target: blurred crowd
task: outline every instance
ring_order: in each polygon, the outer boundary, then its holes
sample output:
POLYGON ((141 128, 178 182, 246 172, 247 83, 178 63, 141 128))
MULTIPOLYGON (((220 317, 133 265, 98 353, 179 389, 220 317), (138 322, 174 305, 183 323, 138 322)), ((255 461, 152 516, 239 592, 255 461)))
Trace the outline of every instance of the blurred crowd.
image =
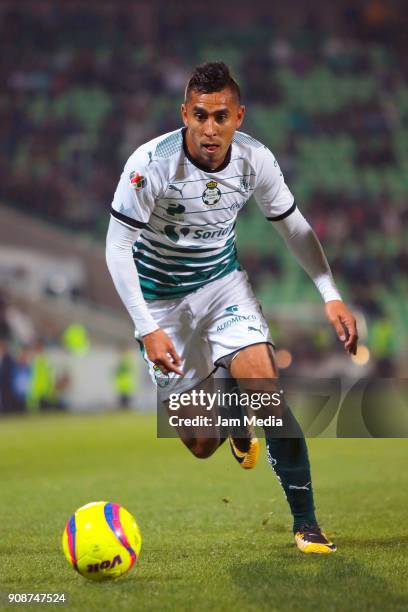
POLYGON ((66 377, 58 377, 46 353, 44 340, 40 340, 37 335, 32 321, 28 314, 14 304, 5 293, 0 293, 0 414, 24 412, 28 411, 33 412, 49 408, 63 408, 63 393, 69 381, 66 377))
MULTIPOLYGON (((73 321, 64 329, 59 330, 43 321, 34 321, 30 314, 7 293, 0 290, 0 414, 30 413, 34 414, 45 410, 64 410, 75 407, 76 401, 72 391, 76 386, 76 394, 80 393, 75 376, 76 368, 73 360, 78 360, 81 368, 87 367, 82 358, 87 356, 91 348, 91 342, 86 328, 82 323, 73 321)), ((136 350, 131 350, 127 344, 118 344, 112 366, 106 373, 115 397, 112 407, 128 409, 134 405, 133 400, 139 388, 139 374, 135 356, 136 350)), ((91 396, 87 409, 92 409, 95 403, 91 396)), ((90 372, 95 375, 95 368, 91 367, 90 372)))
MULTIPOLYGON (((324 3, 317 1, 314 10, 292 13, 291 2, 276 15, 267 3, 261 1, 248 8, 239 2, 229 11, 210 0, 202 11, 165 2, 59 3, 44 1, 21 4, 4 1, 0 9, 0 36, 2 48, 0 107, 0 200, 57 224, 103 239, 107 221, 107 211, 124 161, 135 148, 147 140, 180 126, 179 109, 187 76, 197 62, 220 58, 229 63, 241 84, 248 113, 243 130, 257 136, 274 151, 301 210, 312 223, 322 242, 344 296, 368 316, 372 325, 380 325, 386 354, 399 352, 408 326, 408 307, 401 297, 408 289, 408 210, 405 204, 408 194, 408 41, 404 3, 375 0, 336 3, 327 14, 324 3), (393 319, 393 330, 386 330, 388 320, 393 319)), ((311 291, 304 277, 295 278, 285 252, 253 205, 243 212, 245 231, 240 233, 238 248, 265 305, 286 301, 298 302, 311 291)))
MULTIPOLYGON (((57 331, 54 326, 48 328, 46 323, 36 324, 25 309, 4 292, 0 292, 0 414, 23 413, 35 413, 46 410, 65 410, 76 406, 81 391, 75 381, 75 374, 72 370, 73 360, 78 360, 82 369, 86 366, 83 358, 89 354, 91 343, 87 330, 82 323, 73 321, 64 329, 57 331)), ((133 400, 139 385, 138 365, 135 361, 135 351, 130 349, 127 344, 118 344, 113 364, 107 373, 115 398, 115 407, 126 409, 135 407, 133 400)))

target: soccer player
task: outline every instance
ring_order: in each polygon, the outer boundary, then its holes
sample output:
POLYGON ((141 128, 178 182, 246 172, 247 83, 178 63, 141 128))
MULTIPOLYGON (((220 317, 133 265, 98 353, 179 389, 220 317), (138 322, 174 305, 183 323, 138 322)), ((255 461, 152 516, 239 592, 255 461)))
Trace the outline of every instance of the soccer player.
MULTIPOLYGON (((192 381, 205 381, 221 366, 234 379, 277 381, 278 373, 267 323, 237 258, 235 242, 236 216, 252 195, 266 218, 284 239, 288 247, 312 279, 324 300, 326 313, 346 351, 355 354, 358 340, 355 319, 341 299, 319 241, 296 205, 273 154, 257 140, 239 130, 245 114, 238 85, 223 62, 212 62, 197 67, 188 82, 181 110, 184 127, 154 139, 138 148, 127 161, 114 196, 107 239, 107 263, 116 288, 132 319, 143 346, 144 354, 164 400, 177 382, 177 391, 191 389, 192 381)), ((293 530, 298 548, 304 552, 330 553, 337 550, 320 529, 315 515, 309 461, 305 440, 300 431, 293 437, 275 437, 271 428, 265 428, 267 457, 285 492, 293 517, 293 530)), ((209 457, 224 440, 219 436, 204 436, 179 430, 182 440, 196 457, 209 457)), ((244 467, 253 467, 257 460, 258 442, 253 438, 236 439, 230 440, 234 455, 244 467)), ((283 415, 295 431, 297 425, 289 408, 284 406, 283 415)))

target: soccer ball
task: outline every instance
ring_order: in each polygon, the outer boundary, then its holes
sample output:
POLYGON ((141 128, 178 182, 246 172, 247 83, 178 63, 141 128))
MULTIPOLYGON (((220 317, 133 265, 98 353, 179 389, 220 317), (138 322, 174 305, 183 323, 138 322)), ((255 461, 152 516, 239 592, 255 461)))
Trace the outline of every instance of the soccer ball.
POLYGON ((94 581, 101 581, 117 578, 131 569, 139 555, 141 547, 141 536, 139 528, 133 516, 125 509, 117 504, 100 501, 90 503, 80 507, 68 521, 62 536, 62 547, 67 560, 78 573, 87 578, 94 581))

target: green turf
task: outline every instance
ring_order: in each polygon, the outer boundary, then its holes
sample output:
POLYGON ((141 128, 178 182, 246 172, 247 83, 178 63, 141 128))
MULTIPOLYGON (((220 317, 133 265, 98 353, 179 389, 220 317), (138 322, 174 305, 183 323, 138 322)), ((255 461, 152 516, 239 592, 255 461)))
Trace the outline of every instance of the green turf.
MULTIPOLYGON (((299 554, 292 541, 290 517, 279 485, 263 458, 255 470, 246 473, 233 460, 225 444, 209 461, 197 460, 176 440, 156 440, 154 417, 123 414, 87 416, 56 415, 0 420, 0 482, 1 490, 0 591, 67 592, 70 610, 240 610, 365 610, 407 610, 408 477, 406 467, 407 440, 311 440, 310 448, 318 513, 327 532, 334 537, 339 548, 335 555, 318 557, 299 554), (116 582, 96 584, 86 581, 69 567, 60 549, 60 539, 66 520, 79 505, 101 499, 119 502, 136 516, 142 529, 143 543, 141 556, 134 570, 116 582)), ((50 609, 50 606, 37 606, 33 609, 50 609)))

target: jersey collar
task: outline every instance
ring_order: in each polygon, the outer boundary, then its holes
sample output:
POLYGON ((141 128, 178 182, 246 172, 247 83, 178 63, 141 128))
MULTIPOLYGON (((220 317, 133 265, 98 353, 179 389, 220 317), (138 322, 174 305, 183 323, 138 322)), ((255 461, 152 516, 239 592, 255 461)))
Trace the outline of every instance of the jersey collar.
POLYGON ((185 155, 190 162, 200 170, 211 174, 219 172, 223 170, 227 167, 230 162, 231 158, 231 151, 232 145, 230 145, 227 151, 226 155, 222 164, 213 170, 212 170, 207 167, 202 165, 190 155, 186 143, 186 133, 187 129, 185 126, 182 130, 183 144, 183 148, 185 155))

